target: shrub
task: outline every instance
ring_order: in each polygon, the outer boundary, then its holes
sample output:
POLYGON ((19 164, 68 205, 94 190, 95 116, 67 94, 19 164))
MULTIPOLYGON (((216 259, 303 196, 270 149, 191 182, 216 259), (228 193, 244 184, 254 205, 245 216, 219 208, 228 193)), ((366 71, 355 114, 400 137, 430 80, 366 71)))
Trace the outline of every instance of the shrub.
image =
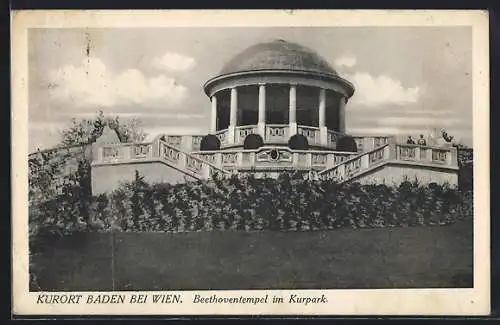
POLYGON ((200 145, 200 150, 202 151, 206 151, 219 150, 221 146, 220 140, 217 136, 209 134, 209 135, 204 136, 201 140, 200 145))
POLYGON ((244 149, 257 149, 263 146, 264 144, 264 142, 261 136, 257 134, 250 134, 245 137, 244 143, 243 145, 244 149))
POLYGON ((307 138, 303 135, 299 134, 295 134, 288 140, 288 144, 289 148, 296 150, 308 150, 309 146, 307 138))
POLYGON ((340 151, 349 152, 357 152, 357 146, 355 141, 353 137, 349 136, 341 136, 337 141, 336 146, 336 150, 340 151))

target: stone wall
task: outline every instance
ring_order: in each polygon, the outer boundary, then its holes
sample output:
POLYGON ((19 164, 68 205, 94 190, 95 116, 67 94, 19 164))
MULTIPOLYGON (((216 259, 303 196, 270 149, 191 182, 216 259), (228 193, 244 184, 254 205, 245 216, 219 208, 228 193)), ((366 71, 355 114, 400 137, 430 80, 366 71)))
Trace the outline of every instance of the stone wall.
POLYGON ((113 164, 92 166, 92 194, 97 195, 115 190, 121 183, 134 180, 136 171, 138 171, 140 175, 144 177, 147 182, 151 184, 158 183, 169 183, 174 184, 194 180, 194 179, 175 169, 161 162, 147 162, 130 164, 113 164))
POLYGON ((408 164, 401 165, 395 164, 388 164, 362 175, 354 180, 358 181, 363 184, 384 184, 389 186, 394 185, 398 185, 406 180, 412 182, 416 179, 418 180, 419 184, 426 184, 433 183, 444 184, 446 183, 452 186, 456 186, 458 183, 458 175, 455 170, 434 168, 419 166, 412 166, 408 164))

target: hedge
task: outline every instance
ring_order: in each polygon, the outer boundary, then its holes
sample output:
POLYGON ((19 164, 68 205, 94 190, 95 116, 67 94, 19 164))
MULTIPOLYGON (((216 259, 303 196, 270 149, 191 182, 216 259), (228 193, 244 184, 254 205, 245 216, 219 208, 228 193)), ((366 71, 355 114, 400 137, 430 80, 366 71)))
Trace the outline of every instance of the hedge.
POLYGON ((369 228, 447 224, 459 219, 472 217, 472 192, 455 189, 445 185, 420 185, 416 182, 405 182, 396 188, 384 185, 337 184, 326 181, 313 181, 300 179, 284 174, 278 179, 256 179, 247 176, 179 184, 149 184, 140 176, 111 193, 89 198, 85 203, 78 200, 79 191, 67 191, 58 198, 30 207, 30 232, 37 233, 67 234, 84 231, 133 231, 176 232, 222 230, 247 231, 286 231, 319 230, 342 228, 369 228))

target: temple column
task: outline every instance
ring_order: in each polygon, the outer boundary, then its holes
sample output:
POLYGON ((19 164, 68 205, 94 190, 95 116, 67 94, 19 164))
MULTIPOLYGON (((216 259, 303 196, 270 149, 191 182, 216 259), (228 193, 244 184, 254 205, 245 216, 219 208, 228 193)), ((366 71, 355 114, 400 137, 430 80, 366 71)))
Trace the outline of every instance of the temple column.
POLYGON ((326 122, 326 90, 323 88, 321 88, 319 94, 319 122, 320 140, 320 144, 326 146, 328 143, 328 134, 326 125, 325 120, 326 122))
POLYGON ((257 132, 264 140, 265 138, 265 131, 266 109, 266 88, 265 84, 259 84, 259 88, 258 109, 258 132, 257 132))
POLYGON ((211 121, 210 132, 211 134, 215 134, 217 130, 217 98, 214 94, 211 98, 211 121))
POLYGON ((292 84, 290 85, 289 94, 289 137, 293 136, 293 135, 297 134, 296 110, 296 84, 292 84))
POLYGON ((345 133, 345 108, 347 101, 348 100, 344 97, 341 97, 339 100, 339 109, 338 114, 339 124, 338 122, 339 128, 339 132, 344 133, 345 133))
POLYGON ((238 96, 237 88, 233 87, 232 89, 231 87, 230 102, 230 121, 228 129, 228 144, 234 144, 235 142, 235 129, 237 122, 237 106, 238 100, 237 96, 238 96))

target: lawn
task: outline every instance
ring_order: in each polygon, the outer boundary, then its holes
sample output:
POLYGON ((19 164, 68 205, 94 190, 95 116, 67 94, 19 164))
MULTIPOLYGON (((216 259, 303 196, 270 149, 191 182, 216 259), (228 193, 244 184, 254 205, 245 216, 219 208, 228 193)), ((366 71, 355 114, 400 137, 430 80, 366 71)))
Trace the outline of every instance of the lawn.
POLYGON ((130 290, 253 289, 299 289, 312 288, 334 289, 472 287, 473 236, 472 221, 462 220, 450 225, 373 229, 344 229, 328 231, 294 232, 242 232, 220 231, 185 233, 115 233, 114 238, 108 233, 94 233, 82 234, 61 240, 34 260, 41 269, 37 276, 40 289, 52 291, 93 290, 130 290))

